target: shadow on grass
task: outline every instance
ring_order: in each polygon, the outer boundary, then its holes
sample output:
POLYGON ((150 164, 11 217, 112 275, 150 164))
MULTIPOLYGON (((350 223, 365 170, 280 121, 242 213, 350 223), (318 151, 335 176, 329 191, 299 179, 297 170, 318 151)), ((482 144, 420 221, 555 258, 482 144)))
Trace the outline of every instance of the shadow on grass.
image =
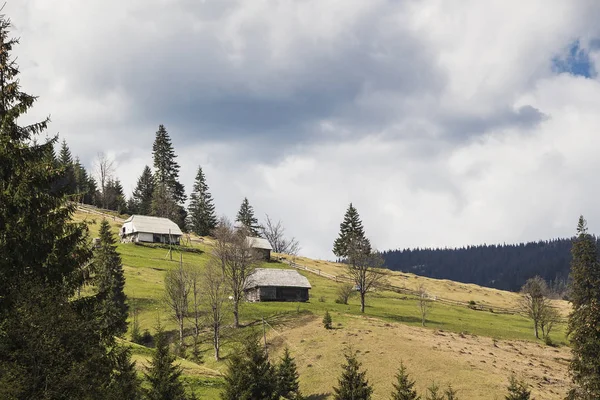
MULTIPOLYGON (((410 316, 394 315, 386 314, 382 316, 386 319, 391 320, 395 322, 406 323, 412 323, 421 324, 421 318, 412 316, 410 316)), ((444 324, 437 321, 432 321, 434 320, 427 319, 425 324, 433 324, 437 326, 439 326, 444 325, 444 324)))
POLYGON ((322 393, 318 394, 313 394, 304 398, 307 400, 324 400, 328 398, 331 394, 332 393, 322 393))

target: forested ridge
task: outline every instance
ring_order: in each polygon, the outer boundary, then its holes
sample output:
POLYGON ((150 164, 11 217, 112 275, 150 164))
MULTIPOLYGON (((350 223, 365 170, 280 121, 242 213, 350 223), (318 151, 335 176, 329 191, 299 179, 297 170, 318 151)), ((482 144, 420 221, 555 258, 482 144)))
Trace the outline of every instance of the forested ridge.
POLYGON ((571 259, 571 253, 572 239, 558 238, 549 240, 514 244, 500 244, 468 246, 459 248, 423 248, 390 250, 383 252, 386 265, 391 270, 407 272, 434 278, 447 279, 506 290, 518 291, 527 279, 537 275, 541 276, 559 291, 564 287, 568 279, 571 259))

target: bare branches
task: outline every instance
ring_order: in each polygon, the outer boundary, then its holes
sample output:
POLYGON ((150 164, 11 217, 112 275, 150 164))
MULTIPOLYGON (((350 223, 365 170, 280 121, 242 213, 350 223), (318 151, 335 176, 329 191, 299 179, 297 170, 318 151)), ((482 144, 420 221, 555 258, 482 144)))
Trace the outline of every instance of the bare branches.
POLYGON ((248 231, 242 228, 234 229, 228 219, 222 218, 214 233, 216 241, 213 251, 213 260, 220 265, 230 290, 233 300, 234 327, 239 328, 239 303, 243 300, 244 292, 244 286, 247 278, 254 270, 258 262, 259 258, 247 239, 248 231))
POLYGON ((536 338, 539 338, 539 329, 543 323, 542 333, 545 338, 548 327, 551 330, 554 323, 558 318, 555 311, 551 311, 552 307, 550 300, 547 296, 549 291, 546 283, 543 278, 538 276, 528 279, 521 289, 522 297, 520 302, 520 306, 522 313, 533 321, 534 325, 534 331, 536 338))
POLYGON ((418 303, 418 307, 420 312, 421 318, 422 326, 425 326, 427 316, 432 307, 432 302, 427 293, 423 284, 420 284, 417 289, 418 303))
POLYGON ((353 280, 360 295, 361 303, 361 312, 365 311, 365 296, 368 291, 383 283, 386 279, 387 273, 383 267, 384 263, 383 257, 377 252, 371 252, 370 243, 366 240, 358 239, 349 241, 348 249, 347 272, 353 280))
POLYGON ((104 153, 100 152, 97 154, 97 158, 94 163, 94 173, 100 185, 101 192, 102 196, 102 207, 107 209, 107 184, 112 178, 114 174, 115 170, 114 160, 108 158, 104 153))
POLYGON ((223 271, 218 262, 213 259, 207 266, 202 276, 202 289, 208 310, 207 317, 207 322, 211 329, 215 360, 219 362, 220 356, 220 335, 221 327, 227 307, 227 283, 223 271))
POLYGON ((297 255, 300 249, 299 242, 293 237, 289 240, 285 238, 285 228, 280 220, 276 222, 272 221, 266 213, 266 221, 260 228, 262 236, 268 240, 275 253, 294 255, 297 255))
POLYGON ((167 271, 165 278, 165 301, 166 303, 173 313, 173 317, 177 321, 179 330, 179 339, 180 351, 183 351, 184 322, 188 309, 188 301, 191 288, 189 276, 189 272, 184 267, 182 263, 178 268, 167 271))

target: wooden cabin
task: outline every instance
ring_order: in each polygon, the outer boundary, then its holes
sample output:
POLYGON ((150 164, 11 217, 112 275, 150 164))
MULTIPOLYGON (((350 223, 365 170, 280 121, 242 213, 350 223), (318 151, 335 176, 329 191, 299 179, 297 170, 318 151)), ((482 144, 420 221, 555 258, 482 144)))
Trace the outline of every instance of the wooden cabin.
POLYGON ((179 245, 183 234, 178 225, 169 219, 165 218, 141 215, 133 215, 125 221, 120 231, 121 242, 137 242, 158 243, 179 245))
POLYGON ((280 269, 258 268, 247 278, 244 290, 247 300, 252 302, 261 301, 286 301, 305 302, 309 300, 309 291, 311 287, 308 279, 295 270, 289 269, 280 269))

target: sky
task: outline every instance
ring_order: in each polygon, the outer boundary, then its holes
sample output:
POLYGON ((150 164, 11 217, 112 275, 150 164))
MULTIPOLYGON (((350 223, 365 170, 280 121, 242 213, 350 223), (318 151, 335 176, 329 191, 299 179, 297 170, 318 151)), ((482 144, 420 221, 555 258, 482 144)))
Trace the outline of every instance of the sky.
POLYGON ((144 165, 152 165, 152 143, 159 124, 166 125, 178 157, 181 179, 189 195, 198 166, 202 166, 219 214, 233 218, 246 196, 261 221, 265 215, 284 222, 286 233, 300 240, 302 255, 333 260, 331 249, 347 206, 352 201, 362 218, 367 235, 378 249, 517 242, 573 236, 580 213, 587 218, 591 233, 600 233, 600 77, 600 2, 591 0, 218 0, 9 0, 4 8, 21 43, 14 52, 20 66, 22 89, 40 98, 27 118, 52 117, 47 136, 58 134, 89 169, 100 151, 115 159, 117 174, 129 196, 144 165))

